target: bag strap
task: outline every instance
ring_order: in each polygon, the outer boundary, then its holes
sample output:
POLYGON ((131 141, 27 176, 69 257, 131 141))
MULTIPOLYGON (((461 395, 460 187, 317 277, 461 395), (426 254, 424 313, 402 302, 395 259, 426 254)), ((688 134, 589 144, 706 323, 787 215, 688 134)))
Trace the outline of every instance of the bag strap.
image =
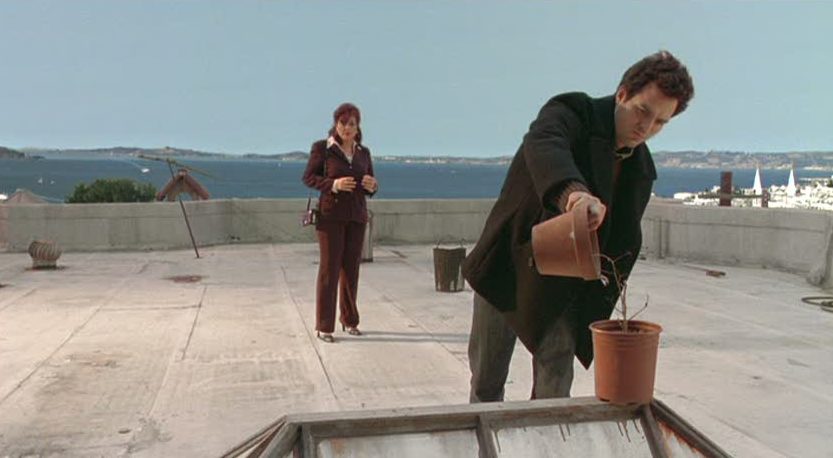
MULTIPOLYGON (((322 175, 325 179, 327 176, 327 161, 326 163, 327 156, 327 148, 325 144, 324 154, 323 171, 323 175, 322 175)), ((312 190, 311 188, 308 192, 308 200, 306 209, 309 210, 311 205, 312 190)))
POLYGON ((325 144, 324 154, 323 167, 323 173, 322 175, 326 180, 327 176, 327 155, 328 149, 325 144))

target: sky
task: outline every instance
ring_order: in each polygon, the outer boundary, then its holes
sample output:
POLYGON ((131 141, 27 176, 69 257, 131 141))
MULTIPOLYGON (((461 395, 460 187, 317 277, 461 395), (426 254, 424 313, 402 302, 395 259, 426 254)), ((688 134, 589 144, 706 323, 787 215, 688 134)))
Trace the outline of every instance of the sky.
POLYGON ((499 156, 513 154, 540 107, 554 94, 576 90, 600 97, 614 92, 625 68, 648 54, 667 48, 689 67, 697 92, 689 107, 649 143, 653 151, 711 150, 760 152, 833 151, 833 1, 559 1, 217 1, 59 1, 5 0, 0 4, 0 145, 14 148, 175 147, 236 154, 308 151, 312 142, 326 136, 335 106, 348 100, 361 107, 364 142, 377 155, 499 156))

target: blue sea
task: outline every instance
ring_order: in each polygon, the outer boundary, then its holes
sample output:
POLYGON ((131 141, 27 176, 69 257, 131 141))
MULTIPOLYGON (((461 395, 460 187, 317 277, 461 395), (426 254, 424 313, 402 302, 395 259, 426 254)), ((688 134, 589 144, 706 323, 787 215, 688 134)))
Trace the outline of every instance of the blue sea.
MULTIPOLYGON (((151 183, 159 190, 171 177, 166 164, 147 160, 128 158, 98 159, 47 159, 34 160, 0 160, 0 193, 10 194, 19 188, 24 188, 55 202, 63 201, 72 191, 77 183, 88 182, 101 178, 127 178, 151 183)), ((380 184, 379 198, 492 198, 498 195, 508 167, 492 165, 406 164, 380 162, 373 165, 380 184)), ((305 163, 252 159, 244 160, 180 159, 186 164, 211 175, 207 176, 196 173, 192 174, 209 192, 212 198, 291 198, 306 197, 309 190, 300 182, 305 163)), ((658 196, 670 197, 676 192, 699 192, 719 184, 720 169, 696 169, 658 168, 658 177, 653 190, 658 196)), ((763 186, 787 184, 788 170, 762 170, 763 186)), ((747 169, 734 170, 734 185, 742 187, 752 187, 755 171, 747 169)), ((796 179, 832 176, 830 171, 796 170, 796 179)))

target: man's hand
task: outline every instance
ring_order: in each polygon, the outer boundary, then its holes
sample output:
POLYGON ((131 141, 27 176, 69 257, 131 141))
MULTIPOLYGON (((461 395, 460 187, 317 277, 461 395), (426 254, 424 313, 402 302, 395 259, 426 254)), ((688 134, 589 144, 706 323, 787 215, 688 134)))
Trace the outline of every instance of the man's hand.
POLYGON ((578 191, 570 193, 565 209, 566 213, 572 211, 576 206, 586 204, 588 209, 588 223, 590 230, 597 230, 602 223, 606 213, 606 206, 596 197, 586 192, 578 191))
POLYGON ((376 191, 378 187, 378 183, 376 179, 372 176, 368 175, 364 175, 361 182, 362 185, 366 191, 372 193, 376 191))
POLYGON ((335 189, 339 192, 351 192, 355 189, 356 185, 355 179, 351 176, 345 176, 347 177, 342 177, 335 180, 334 185, 335 189))

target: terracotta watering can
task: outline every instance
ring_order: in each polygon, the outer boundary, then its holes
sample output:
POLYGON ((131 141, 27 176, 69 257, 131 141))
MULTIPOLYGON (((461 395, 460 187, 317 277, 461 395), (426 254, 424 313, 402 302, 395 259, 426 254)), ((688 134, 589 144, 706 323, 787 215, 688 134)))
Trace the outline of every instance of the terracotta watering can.
POLYGON ((589 213, 597 211, 594 207, 585 204, 575 206, 572 210, 533 226, 531 240, 534 263, 538 272, 542 275, 577 277, 586 280, 596 280, 600 278, 601 274, 598 240, 596 230, 589 230, 588 219, 589 213))

